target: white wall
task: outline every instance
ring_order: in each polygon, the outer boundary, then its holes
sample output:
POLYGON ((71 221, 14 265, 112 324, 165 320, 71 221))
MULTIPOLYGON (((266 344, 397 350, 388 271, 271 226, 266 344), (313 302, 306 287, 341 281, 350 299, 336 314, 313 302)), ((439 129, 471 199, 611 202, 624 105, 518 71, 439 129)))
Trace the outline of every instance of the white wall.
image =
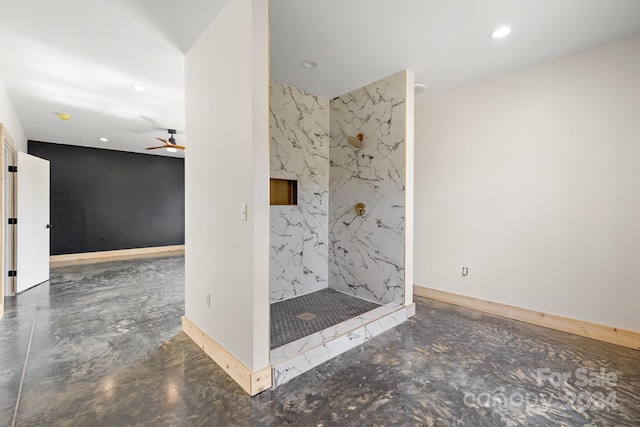
POLYGON ((186 123, 189 147, 185 158, 186 270, 185 315, 249 369, 256 371, 269 365, 269 215, 268 96, 269 82, 268 59, 268 2, 257 0, 231 0, 186 55, 186 123), (248 203, 248 220, 244 223, 240 218, 241 203, 248 203), (211 293, 211 307, 206 307, 205 293, 211 293))
POLYGON ((415 169, 414 165, 415 159, 415 94, 414 96, 415 77, 412 71, 406 71, 405 100, 406 137, 405 148, 405 170, 406 174, 405 181, 405 243, 404 247, 405 255, 405 274, 404 281, 405 285, 404 298, 404 304, 407 305, 413 304, 414 264, 414 256, 415 204, 414 200, 415 192, 415 169))
POLYGON ((415 280, 418 285, 621 328, 639 331, 640 263, 640 36, 437 95, 416 98, 415 280), (469 276, 461 277, 461 267, 469 267, 469 276))
POLYGON ((27 139, 17 114, 5 86, 4 82, 0 76, 0 123, 3 123, 13 139, 16 145, 17 151, 27 152, 27 139))

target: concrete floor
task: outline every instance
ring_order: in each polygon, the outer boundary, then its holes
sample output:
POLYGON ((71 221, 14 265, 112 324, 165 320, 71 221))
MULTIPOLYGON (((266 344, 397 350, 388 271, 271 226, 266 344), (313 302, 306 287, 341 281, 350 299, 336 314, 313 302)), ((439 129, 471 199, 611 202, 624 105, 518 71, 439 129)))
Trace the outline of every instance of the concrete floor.
POLYGON ((51 285, 42 285, 8 301, 7 311, 0 324, 0 425, 17 425, 121 426, 125 425, 286 426, 515 426, 640 425, 640 352, 419 298, 416 317, 278 388, 250 398, 179 330, 184 301, 184 261, 182 256, 63 267, 52 271, 51 285), (601 372, 616 375, 618 380, 597 384, 601 372), (565 383, 555 381, 565 372, 570 374, 565 383), (590 384, 582 384, 581 377, 591 378, 590 384))

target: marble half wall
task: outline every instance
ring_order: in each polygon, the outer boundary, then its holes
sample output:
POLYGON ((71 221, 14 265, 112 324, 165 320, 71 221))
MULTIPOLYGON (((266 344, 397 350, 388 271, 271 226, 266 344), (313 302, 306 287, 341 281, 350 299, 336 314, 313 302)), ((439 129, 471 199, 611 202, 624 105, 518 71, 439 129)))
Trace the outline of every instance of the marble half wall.
POLYGON ((405 189, 406 113, 406 72, 402 71, 389 77, 330 100, 329 237, 329 288, 380 303, 394 302, 404 304, 405 189), (364 134, 363 148, 353 148, 347 141, 347 137, 355 137, 359 132, 364 134), (356 216, 354 207, 358 203, 365 203, 367 212, 362 216, 356 216))
POLYGON ((329 131, 329 100, 276 81, 270 81, 270 178, 292 179, 297 181, 298 204, 289 206, 270 206, 271 221, 270 240, 271 249, 270 260, 270 298, 272 303, 313 292, 328 287, 328 207, 329 131))

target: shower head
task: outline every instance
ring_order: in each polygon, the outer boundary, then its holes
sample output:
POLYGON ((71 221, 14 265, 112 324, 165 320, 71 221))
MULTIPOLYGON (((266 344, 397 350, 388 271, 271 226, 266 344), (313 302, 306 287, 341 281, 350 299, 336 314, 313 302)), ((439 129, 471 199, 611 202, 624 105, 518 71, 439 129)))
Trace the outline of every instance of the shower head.
POLYGON ((363 146, 363 142, 364 136, 361 132, 355 137, 352 136, 347 138, 347 142, 352 146, 357 149, 362 148, 363 146))

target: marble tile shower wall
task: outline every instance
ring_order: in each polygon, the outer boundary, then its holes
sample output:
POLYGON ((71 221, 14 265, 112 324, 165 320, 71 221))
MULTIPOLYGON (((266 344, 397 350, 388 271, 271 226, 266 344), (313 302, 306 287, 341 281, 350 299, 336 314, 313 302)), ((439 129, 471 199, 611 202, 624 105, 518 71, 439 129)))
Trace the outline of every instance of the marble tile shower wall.
POLYGON ((330 100, 329 243, 329 288, 381 303, 395 302, 402 305, 404 296, 404 239, 405 217, 405 77, 404 71, 330 100), (364 146, 360 149, 356 149, 347 143, 348 136, 355 136, 360 132, 364 134, 364 146), (359 201, 366 205, 366 214, 356 217, 354 207, 359 201))
POLYGON ((270 172, 272 178, 297 179, 298 206, 271 206, 270 255, 270 287, 271 303, 313 292, 328 287, 328 180, 329 158, 329 100, 272 80, 270 87, 271 92, 270 109, 270 172))

